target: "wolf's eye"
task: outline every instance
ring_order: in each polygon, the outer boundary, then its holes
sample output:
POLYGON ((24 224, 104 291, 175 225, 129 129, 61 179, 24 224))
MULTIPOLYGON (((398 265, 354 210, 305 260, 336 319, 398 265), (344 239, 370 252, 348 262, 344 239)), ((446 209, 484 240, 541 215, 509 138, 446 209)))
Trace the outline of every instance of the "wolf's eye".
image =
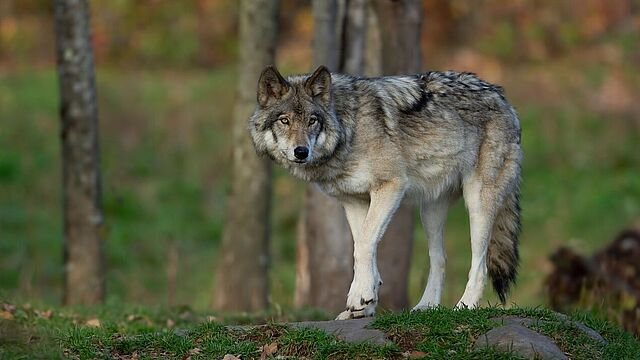
POLYGON ((287 117, 283 116, 279 118, 279 120, 282 124, 287 125, 289 124, 289 119, 287 117))
POLYGON ((309 126, 314 125, 317 121, 317 117, 315 116, 311 116, 309 122, 309 126))

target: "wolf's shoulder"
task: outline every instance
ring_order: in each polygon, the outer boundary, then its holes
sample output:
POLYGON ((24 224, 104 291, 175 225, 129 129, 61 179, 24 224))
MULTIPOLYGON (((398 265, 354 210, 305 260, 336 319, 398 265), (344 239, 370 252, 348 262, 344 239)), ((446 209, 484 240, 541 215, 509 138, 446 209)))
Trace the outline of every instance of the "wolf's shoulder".
POLYGON ((426 91, 437 94, 459 94, 471 92, 494 92, 503 95, 503 87, 491 83, 479 78, 476 74, 469 72, 443 71, 430 71, 420 75, 426 91))

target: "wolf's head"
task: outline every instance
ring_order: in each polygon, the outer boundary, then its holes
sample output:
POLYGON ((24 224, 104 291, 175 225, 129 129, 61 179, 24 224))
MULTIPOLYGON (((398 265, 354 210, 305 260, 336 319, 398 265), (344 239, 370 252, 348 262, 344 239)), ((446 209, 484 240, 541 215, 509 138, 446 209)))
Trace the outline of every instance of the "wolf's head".
POLYGON ((258 83, 257 95, 258 107, 249 121, 250 133, 258 154, 266 155, 287 168, 312 166, 321 164, 333 154, 340 140, 340 124, 334 113, 331 86, 331 75, 326 67, 320 66, 312 75, 283 78, 275 67, 269 66, 263 70, 258 83))

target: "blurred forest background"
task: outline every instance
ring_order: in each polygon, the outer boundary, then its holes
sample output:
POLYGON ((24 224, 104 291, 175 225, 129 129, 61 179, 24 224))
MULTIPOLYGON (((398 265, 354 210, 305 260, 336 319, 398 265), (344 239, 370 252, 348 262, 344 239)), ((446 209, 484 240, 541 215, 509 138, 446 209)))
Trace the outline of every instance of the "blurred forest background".
MULTIPOLYGON (((233 144, 231 134, 237 78, 238 28, 238 2, 234 0, 160 1, 92 0, 92 40, 95 57, 101 146, 108 302, 179 305, 202 309, 211 306, 215 264, 223 230, 233 144)), ((421 46, 423 70, 472 71, 489 81, 501 84, 521 117, 525 155, 522 203, 523 210, 522 263, 519 282, 510 300, 522 306, 545 303, 542 282, 551 269, 548 257, 559 245, 570 245, 588 254, 608 242, 621 229, 640 221, 640 0, 530 0, 502 1, 425 0, 421 46)), ((50 2, 35 0, 1 0, 0 5, 0 295, 19 301, 60 302, 63 283, 58 83, 56 78, 53 21, 50 2)), ((270 301, 274 307, 292 307, 295 287, 296 230, 305 184, 274 168, 270 282, 270 301)), ((286 74, 313 70, 312 41, 314 29, 310 1, 282 0, 276 64, 286 74)), ((444 304, 453 305, 463 290, 470 261, 467 216, 461 203, 457 205, 448 219, 446 242, 449 259, 444 304)), ((410 302, 416 304, 426 281, 427 248, 423 230, 416 226, 409 290, 410 302)))

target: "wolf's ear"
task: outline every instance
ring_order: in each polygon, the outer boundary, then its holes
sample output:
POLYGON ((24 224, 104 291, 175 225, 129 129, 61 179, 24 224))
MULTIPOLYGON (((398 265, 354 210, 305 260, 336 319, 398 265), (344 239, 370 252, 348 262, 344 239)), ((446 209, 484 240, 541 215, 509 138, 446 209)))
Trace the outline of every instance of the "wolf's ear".
POLYGON ((290 90, 290 86, 286 80, 282 76, 275 67, 270 65, 265 68, 262 72, 258 84, 257 99, 260 106, 265 107, 280 99, 290 90))
POLYGON ((326 67, 322 65, 316 69, 312 75, 306 80, 305 85, 305 90, 311 97, 319 99, 325 104, 329 104, 331 99, 331 75, 329 71, 326 67))

